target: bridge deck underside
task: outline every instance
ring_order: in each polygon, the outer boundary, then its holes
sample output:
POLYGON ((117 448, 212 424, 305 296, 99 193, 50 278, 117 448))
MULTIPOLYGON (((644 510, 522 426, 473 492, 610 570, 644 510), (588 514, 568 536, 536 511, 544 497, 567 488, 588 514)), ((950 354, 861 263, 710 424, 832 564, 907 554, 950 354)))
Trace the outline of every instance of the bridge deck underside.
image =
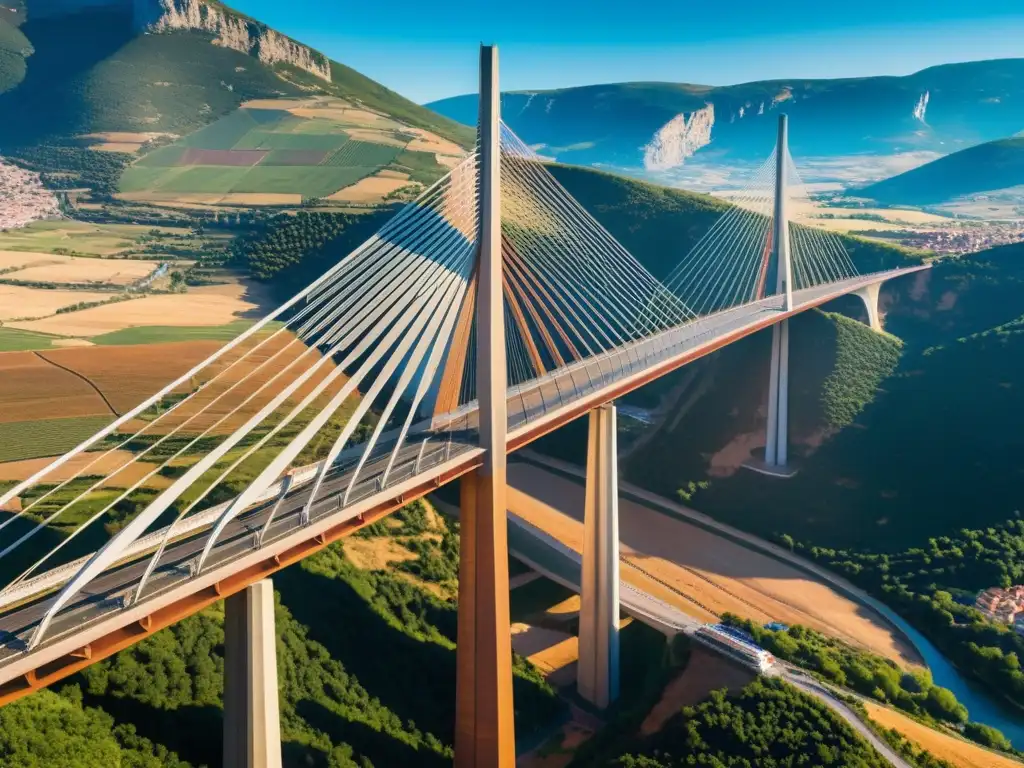
MULTIPOLYGON (((34 602, 9 603, 0 620, 0 704, 45 685, 131 643, 155 628, 150 617, 164 615, 177 620, 317 550, 325 544, 461 475, 478 464, 475 402, 459 411, 420 424, 403 445, 383 489, 381 481, 390 449, 385 445, 364 467, 344 507, 340 501, 352 477, 355 453, 347 452, 322 486, 307 526, 299 518, 311 485, 298 483, 279 507, 260 547, 256 538, 271 512, 275 499, 264 500, 234 520, 220 538, 201 576, 193 575, 191 565, 206 541, 201 528, 169 544, 142 600, 125 602, 148 564, 143 553, 98 577, 55 618, 45 640, 29 652, 28 642, 53 599, 54 591, 72 575, 67 566, 32 580, 39 586, 34 602), (102 642, 117 635, 117 642, 102 642)), ((696 320, 600 356, 580 361, 508 391, 509 450, 515 450, 600 404, 621 396, 691 361, 783 319, 873 284, 927 267, 915 267, 867 275, 795 292, 793 310, 784 313, 781 297, 771 297, 696 320)))

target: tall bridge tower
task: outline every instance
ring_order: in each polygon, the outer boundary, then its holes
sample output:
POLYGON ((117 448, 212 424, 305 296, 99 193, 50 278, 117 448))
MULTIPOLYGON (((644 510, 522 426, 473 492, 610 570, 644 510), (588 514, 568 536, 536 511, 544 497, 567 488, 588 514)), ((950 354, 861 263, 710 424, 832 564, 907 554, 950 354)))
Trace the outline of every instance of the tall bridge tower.
POLYGON ((479 406, 479 440, 484 453, 482 466, 461 478, 461 509, 457 655, 455 759, 456 768, 514 768, 515 754, 507 532, 506 478, 507 386, 501 235, 500 165, 500 92, 498 82, 498 52, 495 46, 480 47, 480 105, 478 132, 478 210, 476 383, 479 406))
MULTIPOLYGON (((770 471, 775 470, 782 474, 790 474, 786 470, 788 459, 788 420, 789 318, 773 325, 765 459, 766 468, 770 471)), ((776 154, 775 195, 773 218, 773 240, 776 271, 776 294, 783 297, 783 311, 790 312, 793 308, 793 285, 790 252, 789 222, 787 201, 788 117, 784 114, 779 118, 776 154)))

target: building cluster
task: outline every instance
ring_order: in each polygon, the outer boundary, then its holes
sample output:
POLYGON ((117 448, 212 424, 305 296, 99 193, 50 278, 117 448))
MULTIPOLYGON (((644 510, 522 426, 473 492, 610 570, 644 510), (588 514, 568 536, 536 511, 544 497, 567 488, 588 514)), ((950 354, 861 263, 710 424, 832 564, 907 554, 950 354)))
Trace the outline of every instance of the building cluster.
POLYGON ((999 587, 991 587, 981 592, 975 602, 975 607, 983 613, 992 621, 1013 626, 1018 634, 1024 635, 1024 585, 1016 585, 1006 589, 999 587))
POLYGON ((0 230, 18 228, 36 220, 59 216, 60 210, 57 198, 41 184, 39 174, 25 170, 0 159, 0 230))
POLYGON ((900 242, 904 245, 933 251, 940 254, 962 254, 980 251, 1002 245, 1024 241, 1024 224, 1013 222, 998 223, 994 222, 979 226, 948 228, 911 232, 900 238, 900 242))

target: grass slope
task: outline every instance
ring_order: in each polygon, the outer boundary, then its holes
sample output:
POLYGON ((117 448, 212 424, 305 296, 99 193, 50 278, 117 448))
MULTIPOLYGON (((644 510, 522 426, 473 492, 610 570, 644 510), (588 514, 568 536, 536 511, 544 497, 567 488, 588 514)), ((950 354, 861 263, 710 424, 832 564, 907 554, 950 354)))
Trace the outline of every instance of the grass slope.
POLYGON ((1024 136, 989 142, 956 152, 906 172, 864 188, 859 194, 887 203, 918 205, 944 203, 959 197, 1024 185, 1024 136))
MULTIPOLYGON (((134 26, 129 4, 124 10, 91 8, 75 15, 31 18, 17 31, 9 23, 0 28, 0 52, 34 47, 28 72, 19 78, 16 64, 5 64, 10 57, 0 58, 0 87, 1 113, 19 115, 21 119, 0 124, 0 140, 7 154, 13 145, 32 146, 47 142, 67 141, 71 136, 98 131, 163 131, 185 135, 234 110, 245 100, 320 93, 343 97, 390 115, 401 122, 431 131, 469 146, 472 132, 413 103, 339 63, 331 62, 332 83, 286 65, 267 66, 252 56, 212 43, 209 34, 198 30, 142 35, 134 26)), ((221 5, 226 12, 260 29, 266 28, 221 5)))

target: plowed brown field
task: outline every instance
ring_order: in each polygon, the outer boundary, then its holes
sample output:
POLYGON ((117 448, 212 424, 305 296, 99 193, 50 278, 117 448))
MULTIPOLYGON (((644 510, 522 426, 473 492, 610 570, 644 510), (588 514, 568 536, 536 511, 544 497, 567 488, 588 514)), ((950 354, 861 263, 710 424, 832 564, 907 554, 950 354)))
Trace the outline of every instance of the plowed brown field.
MULTIPOLYGON (((214 340, 145 345, 84 347, 47 350, 43 353, 21 352, 0 353, 0 422, 96 415, 126 413, 216 351, 222 344, 214 340)), ((291 336, 283 333, 273 337, 255 338, 228 354, 182 388, 185 392, 219 375, 208 387, 147 430, 150 434, 165 434, 169 428, 184 426, 183 433, 194 434, 212 427, 216 435, 235 429, 270 400, 291 381, 321 358, 317 351, 310 351, 291 336)), ((328 360, 287 402, 294 405, 335 368, 328 360)), ((339 375, 319 401, 336 393, 347 379, 339 375)), ((145 422, 135 420, 126 426, 140 429, 145 422)))
POLYGON ((88 383, 72 373, 60 369, 33 352, 0 352, 0 423, 57 418, 108 415, 111 411, 101 397, 88 383))

